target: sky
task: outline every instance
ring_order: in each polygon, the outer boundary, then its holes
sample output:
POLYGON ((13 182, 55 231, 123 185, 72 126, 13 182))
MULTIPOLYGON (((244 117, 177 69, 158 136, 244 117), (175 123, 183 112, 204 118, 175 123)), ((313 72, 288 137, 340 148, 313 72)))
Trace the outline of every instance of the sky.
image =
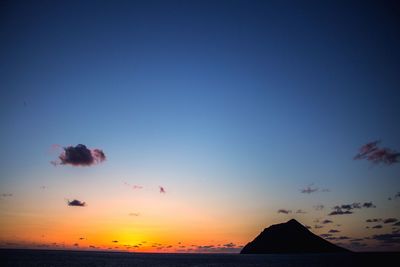
POLYGON ((0 5, 0 195, 0 247, 9 247, 156 252, 237 252, 268 226, 294 218, 328 240, 356 251, 399 250, 400 190, 400 128, 398 119, 400 115, 400 7, 393 1, 117 1, 2 1, 0 5), (384 151, 383 155, 394 155, 394 162, 374 161, 366 155, 356 158, 367 143, 378 141, 369 152, 384 151))

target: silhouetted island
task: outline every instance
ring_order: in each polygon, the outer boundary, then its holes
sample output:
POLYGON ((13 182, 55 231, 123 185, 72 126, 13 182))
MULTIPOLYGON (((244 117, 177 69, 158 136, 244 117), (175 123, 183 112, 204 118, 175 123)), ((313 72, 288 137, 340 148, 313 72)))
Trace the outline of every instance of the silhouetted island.
POLYGON ((245 246, 240 253, 243 254, 259 254, 282 253, 328 253, 351 252, 348 250, 333 244, 314 234, 301 224, 294 219, 292 219, 285 223, 273 225, 267 228, 252 241, 245 246))

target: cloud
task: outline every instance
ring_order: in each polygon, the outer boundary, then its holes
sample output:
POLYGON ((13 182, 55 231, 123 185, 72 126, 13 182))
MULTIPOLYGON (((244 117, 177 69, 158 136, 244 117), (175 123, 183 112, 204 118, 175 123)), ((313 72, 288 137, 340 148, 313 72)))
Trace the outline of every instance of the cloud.
MULTIPOLYGON (((242 247, 231 242, 223 245, 206 245, 194 246, 194 251, 198 252, 217 253, 232 253, 239 252, 242 248, 242 247)), ((188 249, 185 251, 192 251, 192 249, 188 249)))
POLYGON ((67 200, 68 206, 74 206, 85 207, 86 205, 86 203, 84 202, 82 202, 78 200, 75 199, 71 201, 67 200))
POLYGON ((118 243, 120 241, 116 240, 111 241, 114 243, 118 243))
POLYGON ((388 223, 394 223, 398 221, 396 218, 388 218, 384 220, 383 223, 387 224, 388 223))
POLYGON ((166 192, 165 188, 163 186, 159 186, 159 192, 163 194, 167 193, 166 192))
POLYGON ((303 225, 308 229, 312 229, 312 227, 307 225, 303 225))
POLYGON ((14 195, 11 193, 2 193, 0 196, 1 197, 11 197, 14 195))
POLYGON ((323 226, 321 225, 314 225, 314 228, 317 229, 323 228, 323 226))
POLYGON ((325 220, 321 222, 323 223, 321 224, 326 224, 333 223, 333 221, 329 220, 325 220))
POLYGON ((366 144, 362 146, 359 150, 359 153, 353 158, 356 160, 365 159, 372 162, 372 163, 377 164, 383 163, 384 164, 389 165, 400 162, 400 153, 397 152, 388 148, 381 148, 377 145, 381 142, 378 140, 366 144))
POLYGON ((339 233, 340 231, 335 229, 331 229, 330 231, 329 229, 329 233, 339 233))
POLYGON ((52 161, 51 163, 54 165, 61 165, 84 166, 90 166, 105 161, 106 157, 103 151, 99 149, 88 149, 85 145, 79 144, 78 145, 65 147, 62 149, 64 150, 59 156, 59 161, 52 161))
POLYGON ((128 187, 132 189, 133 190, 138 190, 143 189, 143 186, 134 184, 135 185, 132 185, 129 183, 125 181, 123 181, 123 184, 128 187))
POLYGON ((343 211, 343 210, 339 208, 340 209, 336 209, 327 215, 330 215, 328 216, 343 215, 351 214, 354 213, 348 210, 343 211))
POLYGON ((324 209, 324 205, 320 204, 319 205, 315 205, 314 208, 315 210, 320 211, 324 209))
POLYGON ((276 212, 279 213, 288 214, 292 212, 291 210, 281 209, 280 209, 276 212))
POLYGON ((332 240, 346 240, 350 238, 346 236, 341 236, 339 237, 328 237, 325 239, 332 240))
POLYGON ((376 206, 371 202, 365 202, 362 207, 365 208, 376 208, 376 206))
POLYGON ((300 209, 299 208, 296 212, 296 213, 301 214, 305 214, 308 213, 304 211, 300 209))
POLYGON ((320 236, 324 238, 327 238, 332 236, 332 234, 321 234, 320 236))
POLYGON ((384 227, 381 225, 376 225, 371 228, 376 229, 380 229, 384 227))
POLYGON ((395 223, 394 222, 393 226, 400 226, 400 221, 399 221, 395 223))
POLYGON ((376 240, 378 241, 381 241, 385 243, 400 243, 400 234, 383 234, 379 235, 375 235, 371 238, 376 240))
POLYGON ((351 211, 355 209, 368 208, 375 208, 376 206, 371 202, 366 202, 362 204, 358 202, 350 204, 345 204, 338 206, 334 206, 332 209, 334 210, 328 215, 343 215, 350 214, 354 213, 351 211))
POLYGON ((367 219, 366 222, 368 223, 375 222, 379 222, 383 220, 380 218, 375 218, 373 219, 367 219))
POLYGON ((140 215, 140 213, 136 213, 133 212, 128 214, 130 216, 135 216, 136 217, 140 215))
POLYGON ((317 187, 313 188, 311 186, 313 185, 309 186, 305 188, 300 190, 300 192, 306 194, 310 194, 318 191, 319 189, 317 187))

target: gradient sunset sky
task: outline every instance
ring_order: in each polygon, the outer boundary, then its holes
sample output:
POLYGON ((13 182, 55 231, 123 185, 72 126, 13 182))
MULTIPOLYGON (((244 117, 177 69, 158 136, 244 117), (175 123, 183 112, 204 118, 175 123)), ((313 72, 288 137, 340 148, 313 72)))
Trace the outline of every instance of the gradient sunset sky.
POLYGON ((354 159, 362 145, 380 139, 379 147, 400 151, 400 8, 396 1, 218 1, 2 1, 0 5, 0 114, 1 118, 0 163, 0 247, 11 247, 169 252, 236 252, 268 226, 295 218, 314 232, 353 250, 400 250, 400 163, 386 164, 354 159), (103 151, 106 159, 87 166, 75 166, 59 159, 67 147, 80 144, 103 151), (330 215, 336 205, 353 214, 330 215), (85 207, 67 205, 74 200, 85 202, 85 207))

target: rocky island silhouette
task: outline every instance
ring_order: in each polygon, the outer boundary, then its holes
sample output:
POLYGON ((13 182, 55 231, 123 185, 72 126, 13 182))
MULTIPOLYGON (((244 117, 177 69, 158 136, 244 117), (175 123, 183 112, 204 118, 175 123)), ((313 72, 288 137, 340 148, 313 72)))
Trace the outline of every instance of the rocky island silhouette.
POLYGON ((254 240, 250 242, 241 250, 240 254, 259 254, 282 253, 332 253, 351 252, 346 249, 333 244, 322 238, 314 234, 304 226, 294 219, 287 221, 289 222, 273 225, 267 228, 257 236, 254 240))

